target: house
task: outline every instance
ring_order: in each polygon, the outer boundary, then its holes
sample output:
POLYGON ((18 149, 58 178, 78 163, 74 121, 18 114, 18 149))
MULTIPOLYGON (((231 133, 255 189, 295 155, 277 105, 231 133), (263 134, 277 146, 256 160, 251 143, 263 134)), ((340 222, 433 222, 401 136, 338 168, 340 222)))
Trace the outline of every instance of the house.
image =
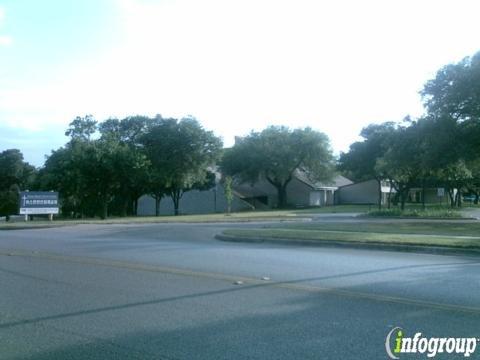
MULTIPOLYGON (((353 183, 345 177, 339 175, 329 182, 317 182, 310 180, 305 172, 297 170, 287 187, 287 204, 294 207, 324 206, 334 205, 335 199, 335 192, 339 187, 353 183)), ((278 207, 278 198, 277 189, 266 181, 259 181, 253 184, 234 184, 233 191, 232 212, 251 210, 264 210, 278 207)), ((180 201, 179 210, 180 214, 198 214, 221 213, 227 211, 227 202, 224 192, 224 188, 220 180, 220 174, 217 173, 215 188, 206 191, 193 190, 185 193, 180 201)), ((143 195, 138 202, 137 214, 141 216, 155 215, 155 201, 150 195, 143 195)), ((160 203, 160 215, 174 215, 173 200, 169 197, 164 197, 160 203)))
MULTIPOLYGON (((335 201, 335 193, 339 187, 353 183, 350 180, 340 175, 335 176, 333 180, 328 182, 319 182, 311 180, 306 172, 300 170, 296 170, 286 189, 287 197, 287 205, 295 207, 323 206, 334 205, 335 201)), ((277 189, 266 180, 262 180, 252 184, 238 184, 234 187, 240 197, 258 209, 278 208, 278 198, 277 189)))
MULTIPOLYGON (((180 214, 199 214, 222 213, 226 213, 228 204, 225 195, 225 190, 223 186, 220 182, 220 175, 217 173, 215 185, 212 189, 203 191, 195 190, 185 192, 180 201, 179 208, 180 214)), ((138 200, 137 214, 140 216, 151 216, 155 215, 155 199, 149 195, 144 195, 138 200)), ((230 211, 235 212, 250 210, 255 209, 250 203, 246 201, 235 191, 233 191, 233 198, 230 211)), ((174 205, 171 197, 165 196, 160 203, 160 215, 174 215, 174 205)))
POLYGON ((382 204, 387 204, 390 191, 395 192, 395 190, 391 188, 388 181, 381 181, 379 193, 379 184, 377 180, 372 179, 370 180, 362 181, 360 182, 347 184, 338 188, 336 202, 338 204, 378 204, 379 200, 380 195, 382 204))
MULTIPOLYGON (((390 186, 389 181, 382 180, 380 183, 380 193, 379 190, 379 184, 376 179, 368 180, 349 184, 339 187, 336 193, 337 196, 336 201, 337 204, 378 204, 379 196, 381 192, 381 205, 387 205, 388 203, 389 196, 393 197, 396 192, 394 188, 390 186)), ((443 188, 427 187, 425 190, 425 202, 432 204, 448 204, 449 199, 447 193, 443 188)), ((413 188, 410 189, 407 202, 418 203, 422 202, 422 188, 413 188)))
MULTIPOLYGON (((450 201, 448 193, 445 189, 441 187, 437 188, 427 187, 425 190, 425 202, 431 204, 448 205, 450 201)), ((422 203, 422 188, 412 188, 409 192, 408 202, 417 203, 422 203)), ((457 189, 453 189, 453 197, 455 197, 457 193, 457 189)))

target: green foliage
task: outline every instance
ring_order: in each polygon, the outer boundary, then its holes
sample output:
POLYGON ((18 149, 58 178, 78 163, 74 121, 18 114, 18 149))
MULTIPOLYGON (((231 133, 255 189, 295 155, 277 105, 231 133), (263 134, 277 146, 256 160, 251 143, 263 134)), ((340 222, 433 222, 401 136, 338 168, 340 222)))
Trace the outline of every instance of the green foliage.
POLYGON ((372 179, 380 179, 384 178, 384 174, 379 171, 377 166, 377 161, 388 149, 391 137, 395 134, 395 124, 391 122, 386 122, 382 124, 372 124, 362 129, 361 134, 363 140, 351 144, 348 153, 341 153, 338 165, 339 170, 345 173, 351 179, 357 181, 362 181, 372 179))
POLYGON ((388 209, 371 211, 366 214, 367 216, 376 217, 401 217, 424 218, 461 218, 462 216, 458 211, 450 209, 424 209, 426 210, 418 209, 410 209, 402 210, 399 208, 392 209, 388 209))
POLYGON ((135 142, 131 132, 132 120, 127 121, 130 126, 126 126, 123 120, 109 119, 98 126, 96 121, 89 117, 85 119, 77 118, 70 124, 70 142, 64 147, 52 152, 40 174, 40 185, 44 188, 52 188, 60 192, 62 203, 63 214, 75 217, 98 216, 105 218, 112 212, 126 215, 133 212, 130 205, 144 193, 149 162, 135 142), (90 139, 98 129, 101 136, 95 140, 90 139), (113 209, 109 208, 113 203, 117 207, 113 209))
POLYGON ((224 182, 224 193, 227 203, 227 213, 230 214, 231 212, 231 205, 234 198, 232 186, 233 182, 233 180, 231 176, 226 176, 224 182))
POLYGON ((426 108, 430 114, 438 116, 443 116, 447 115, 459 121, 478 120, 480 116, 480 51, 473 56, 465 58, 457 64, 450 64, 445 66, 437 72, 436 77, 426 83, 422 92, 426 108))
POLYGON ((286 192, 286 187, 293 177, 295 171, 300 170, 304 171, 313 181, 330 180, 333 174, 333 158, 327 136, 310 128, 290 130, 286 127, 272 126, 260 132, 252 132, 246 137, 238 140, 232 148, 225 151, 221 165, 222 172, 230 176, 234 176, 241 182, 254 182, 262 180, 266 180, 277 189, 279 201, 279 207, 285 207, 287 203, 286 192))
POLYGON ((77 117, 70 123, 69 127, 65 133, 65 135, 77 140, 84 140, 82 141, 90 140, 91 136, 97 131, 97 122, 92 115, 87 115, 84 117, 77 117))
POLYGON ((35 179, 36 169, 28 163, 24 162, 22 153, 17 149, 9 149, 0 153, 0 216, 7 216, 18 213, 18 195, 19 191, 31 189, 35 179))
POLYGON ((220 139, 214 136, 213 132, 204 130, 195 118, 184 118, 179 121, 175 119, 163 119, 159 118, 156 124, 145 134, 140 138, 151 165, 150 176, 150 193, 155 194, 168 194, 174 202, 175 214, 178 214, 179 202, 185 192, 195 189, 204 190, 214 185, 214 177, 212 183, 212 173, 207 169, 214 165, 220 154, 222 143, 220 139))

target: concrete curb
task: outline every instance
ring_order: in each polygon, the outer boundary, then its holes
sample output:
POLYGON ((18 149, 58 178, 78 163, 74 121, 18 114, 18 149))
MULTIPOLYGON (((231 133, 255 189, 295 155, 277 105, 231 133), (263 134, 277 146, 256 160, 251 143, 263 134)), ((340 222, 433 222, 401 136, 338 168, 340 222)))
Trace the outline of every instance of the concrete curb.
POLYGON ((241 237, 222 234, 214 235, 217 240, 229 242, 256 243, 267 243, 285 245, 304 246, 319 247, 342 248, 389 251, 421 253, 440 255, 461 255, 480 256, 480 249, 462 249, 450 247, 419 245, 411 245, 391 244, 356 242, 340 241, 322 240, 301 240, 289 238, 254 237, 241 237))
POLYGON ((466 220, 471 221, 475 221, 480 220, 479 218, 473 217, 450 217, 452 218, 444 217, 416 217, 410 216, 412 217, 404 216, 372 216, 366 215, 360 214, 362 215, 357 216, 357 218, 364 219, 387 219, 385 220, 392 219, 413 220, 431 220, 452 221, 462 221, 466 220))

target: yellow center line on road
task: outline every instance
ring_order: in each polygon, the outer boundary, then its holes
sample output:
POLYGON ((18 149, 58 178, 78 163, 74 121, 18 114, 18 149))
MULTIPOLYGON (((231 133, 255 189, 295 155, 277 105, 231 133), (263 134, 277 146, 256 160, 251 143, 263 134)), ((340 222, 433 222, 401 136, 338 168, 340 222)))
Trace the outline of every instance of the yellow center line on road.
POLYGON ((409 298, 354 291, 337 288, 300 284, 302 280, 298 280, 278 282, 267 282, 258 278, 231 275, 183 269, 179 268, 167 267, 151 264, 144 264, 126 261, 70 255, 65 255, 47 252, 16 250, 5 250, 0 250, 0 256, 36 258, 64 262, 86 265, 91 265, 139 271, 144 271, 176 275, 192 277, 196 277, 233 282, 240 281, 249 286, 239 287, 238 290, 247 290, 258 287, 267 288, 265 287, 279 288, 314 293, 323 293, 345 297, 362 299, 374 301, 416 306, 437 310, 446 311, 452 311, 480 315, 480 307, 434 302, 409 298))

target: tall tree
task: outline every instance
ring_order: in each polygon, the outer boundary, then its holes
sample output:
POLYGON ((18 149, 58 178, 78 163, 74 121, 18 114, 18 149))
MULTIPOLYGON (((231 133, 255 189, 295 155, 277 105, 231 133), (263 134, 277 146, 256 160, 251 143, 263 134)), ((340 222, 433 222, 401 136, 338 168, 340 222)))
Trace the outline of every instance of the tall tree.
POLYGON ((449 149, 453 151, 460 149, 462 153, 462 158, 466 160, 471 160, 477 157, 480 152, 480 52, 477 53, 471 57, 467 57, 455 64, 450 64, 445 66, 439 70, 434 78, 426 83, 421 93, 428 113, 431 117, 440 118, 450 118, 457 126, 462 135, 456 139, 456 143, 449 149))
POLYGON ((318 181, 331 179, 334 167, 332 154, 327 136, 310 128, 292 130, 282 126, 271 126, 260 132, 252 132, 247 136, 238 140, 234 146, 226 151, 221 162, 221 169, 226 175, 235 176, 240 182, 255 182, 261 180, 266 180, 276 188, 278 196, 278 207, 285 207, 287 203, 287 186, 293 178, 294 172, 298 169, 304 170, 312 180, 318 181))
POLYGON ((380 210, 382 205, 382 181, 388 179, 388 174, 385 173, 385 170, 377 166, 377 162, 387 151, 390 143, 390 139, 395 132, 395 123, 391 122, 386 122, 382 124, 372 124, 362 129, 360 134, 364 141, 354 142, 350 147, 349 152, 345 153, 341 153, 338 165, 339 170, 345 173, 355 181, 363 181, 373 179, 377 180, 378 204, 380 210))
POLYGON ((388 150, 377 160, 376 167, 377 171, 385 174, 396 191, 396 195, 400 198, 401 208, 403 211, 411 188, 420 183, 425 175, 425 170, 422 166, 422 160, 423 138, 409 118, 407 116, 406 121, 406 125, 398 124, 395 128, 395 132, 389 137, 388 150))
POLYGON ((0 215, 8 217, 18 212, 18 195, 19 191, 29 189, 35 180, 36 170, 33 166, 24 161, 22 153, 17 149, 9 149, 0 153, 0 215))
POLYGON ((137 116, 127 118, 122 120, 114 119, 109 119, 99 124, 99 130, 101 135, 100 140, 109 144, 115 149, 112 159, 115 170, 113 181, 117 182, 118 186, 115 195, 116 199, 116 203, 120 204, 120 215, 125 216, 128 214, 136 214, 138 198, 147 191, 148 179, 148 171, 150 164, 139 143, 139 137, 146 132, 149 121, 153 121, 146 117, 137 116))
POLYGON ((141 139, 143 146, 152 165, 152 171, 156 188, 166 192, 173 200, 175 216, 179 214, 179 203, 184 193, 191 190, 202 188, 209 183, 209 167, 214 165, 219 156, 222 145, 221 140, 210 131, 206 131, 195 118, 184 118, 179 121, 175 119, 158 119, 158 123, 152 127, 141 139))
POLYGON ((90 140, 92 135, 96 132, 98 128, 97 126, 98 122, 94 119, 92 115, 86 115, 85 117, 81 117, 77 116, 69 125, 69 127, 65 133, 65 135, 77 140, 86 140, 84 141, 90 140))
POLYGON ((459 121, 476 120, 480 120, 480 51, 473 56, 464 58, 460 63, 446 65, 436 73, 436 77, 426 83, 421 93, 424 99, 425 105, 429 113, 433 115, 448 115, 459 121))

